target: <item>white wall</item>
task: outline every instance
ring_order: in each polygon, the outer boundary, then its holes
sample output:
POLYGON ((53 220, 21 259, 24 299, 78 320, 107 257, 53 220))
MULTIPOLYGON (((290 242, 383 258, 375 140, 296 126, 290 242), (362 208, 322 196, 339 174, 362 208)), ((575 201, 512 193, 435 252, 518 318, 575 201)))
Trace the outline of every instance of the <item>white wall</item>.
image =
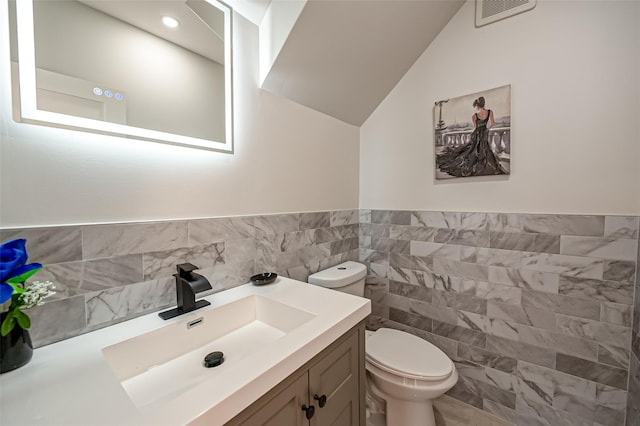
MULTIPOLYGON (((358 129, 337 120, 258 89, 258 28, 240 16, 234 15, 235 151, 233 155, 100 135, 15 123, 11 119, 8 44, 4 33, 0 39, 0 107, 0 226, 4 228, 23 226, 153 220, 234 215, 358 208, 358 129)), ((1 3, 0 28, 6 30, 6 1, 1 3)))
POLYGON ((467 2, 363 126, 360 143, 360 208, 505 212, 561 213, 640 214, 640 43, 640 1, 547 1, 541 0, 533 11, 477 29, 474 25, 475 2, 467 2), (433 106, 435 101, 492 88, 511 83, 512 88, 512 174, 508 177, 489 177, 435 181, 433 153, 433 106))

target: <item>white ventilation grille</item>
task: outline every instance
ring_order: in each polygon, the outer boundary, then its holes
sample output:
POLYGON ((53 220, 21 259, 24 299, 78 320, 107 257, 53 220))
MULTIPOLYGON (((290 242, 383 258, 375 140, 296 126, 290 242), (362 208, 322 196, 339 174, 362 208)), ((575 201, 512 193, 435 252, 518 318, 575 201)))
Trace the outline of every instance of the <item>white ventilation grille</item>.
POLYGON ((523 12, 534 8, 536 4, 536 0, 476 0, 476 26, 479 27, 523 12))

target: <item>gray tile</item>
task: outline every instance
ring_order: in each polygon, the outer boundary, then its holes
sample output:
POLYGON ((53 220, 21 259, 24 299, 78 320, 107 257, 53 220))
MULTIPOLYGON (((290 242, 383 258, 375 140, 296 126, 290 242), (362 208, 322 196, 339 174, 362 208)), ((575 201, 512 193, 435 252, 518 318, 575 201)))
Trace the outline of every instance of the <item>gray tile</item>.
POLYGON ((411 221, 412 211, 391 211, 389 215, 389 223, 395 225, 410 225, 411 221))
POLYGON ((487 313, 487 300, 479 298, 474 295, 455 293, 434 289, 433 292, 433 303, 435 304, 484 315, 487 313))
POLYGON ((622 304, 610 302, 601 302, 601 311, 600 320, 606 322, 630 327, 632 324, 632 309, 631 305, 622 304))
POLYGON ((377 263, 385 265, 389 265, 389 259, 390 255, 386 252, 381 252, 373 250, 368 249, 364 249, 360 248, 359 251, 359 261, 363 263, 377 263))
POLYGON ((599 342, 598 358, 597 361, 601 363, 616 367, 627 369, 629 366, 629 361, 630 353, 627 347, 622 348, 614 345, 599 342))
POLYGON ((620 260, 635 261, 637 253, 637 244, 635 240, 629 239, 617 239, 609 237, 605 238, 599 237, 567 236, 561 236, 560 251, 561 254, 591 257, 598 258, 620 260))
POLYGON ((491 213, 487 215, 489 223, 489 228, 491 231, 506 232, 522 232, 522 215, 516 214, 495 213, 491 213))
POLYGON ((344 225, 328 228, 321 228, 313 230, 306 230, 307 244, 319 244, 336 241, 349 238, 358 238, 358 225, 344 225))
POLYGON ((487 335, 484 333, 465 328, 434 320, 433 323, 433 333, 451 339, 479 347, 485 347, 487 335))
POLYGON ((275 234, 282 234, 300 230, 299 223, 299 214, 283 214, 281 215, 255 216, 254 219, 254 225, 256 229, 256 236, 275 234))
POLYGON ((410 254, 416 256, 420 256, 441 257, 453 260, 460 260, 461 247, 459 246, 423 241, 410 241, 410 254))
POLYGON ((188 222, 189 234, 189 246, 209 245, 214 243, 237 239, 242 239, 254 237, 256 231, 253 217, 230 217, 228 218, 222 218, 193 220, 188 222))
POLYGON ((630 305, 633 301, 633 284, 609 281, 584 279, 580 278, 561 276, 559 280, 559 294, 576 298, 605 301, 613 302, 630 305))
POLYGON ((605 407, 611 409, 615 411, 623 411, 625 407, 626 403, 626 392, 623 390, 601 384, 596 384, 596 401, 595 401, 598 406, 605 407))
POLYGON ((596 407, 592 402, 586 401, 580 397, 575 395, 566 394, 560 391, 556 391, 554 395, 553 407, 558 410, 563 410, 560 412, 565 412, 570 413, 588 421, 593 419, 596 407))
POLYGON ((89 259, 167 250, 188 247, 188 229, 187 222, 157 222, 151 223, 104 225, 84 226, 82 230, 83 248, 83 259, 89 259))
POLYGON ((330 221, 330 212, 314 212, 310 213, 299 213, 299 218, 300 230, 309 229, 313 229, 329 227, 331 226, 330 221))
POLYGON ((371 247, 372 241, 372 237, 370 236, 364 236, 360 235, 359 238, 359 247, 361 248, 370 249, 371 247))
POLYGON ((537 425, 544 426, 592 426, 592 421, 583 418, 565 411, 556 409, 548 405, 524 398, 518 395, 516 403, 517 426, 524 426, 537 425))
POLYGON ((391 266, 388 272, 389 278, 393 280, 410 284, 418 285, 429 288, 434 288, 434 283, 436 279, 436 274, 426 271, 415 270, 396 266, 391 266))
MULTIPOLYGON (((449 308, 413 299, 407 299, 409 302, 409 306, 408 311, 416 314, 434 319, 454 325, 458 323, 458 314, 456 310, 449 308)), ((390 294, 389 296, 394 296, 390 294)))
POLYGON ((605 216, 605 224, 604 235, 605 237, 638 239, 639 221, 640 217, 634 216, 605 216))
POLYGON ((148 281, 122 287, 117 287, 86 295, 87 325, 92 326, 151 311, 160 307, 176 303, 175 284, 173 278, 148 281))
POLYGON ((553 273, 532 271, 510 268, 505 268, 494 266, 488 266, 488 277, 490 282, 515 286, 523 289, 527 289, 550 293, 558 293, 558 288, 559 276, 553 273))
MULTIPOLYGON (((224 243, 224 250, 216 257, 216 262, 213 266, 199 269, 199 273, 207 278, 215 290, 221 289, 225 289, 249 282, 249 278, 257 272, 268 272, 266 271, 255 271, 255 261, 257 252, 255 239, 249 237, 249 239, 229 241, 224 243)), ((281 254, 286 255, 287 253, 281 254)))
POLYGON ((498 353, 531 363, 551 368, 555 367, 555 351, 551 348, 546 348, 495 336, 489 335, 487 338, 487 349, 498 353))
POLYGON ((512 373, 516 371, 517 359, 472 346, 464 344, 458 344, 458 357, 476 364, 495 369, 503 372, 512 373))
POLYGON ((602 322, 596 320, 592 320, 584 318, 579 318, 561 314, 556 315, 558 332, 576 337, 593 340, 603 343, 608 343, 615 346, 622 347, 626 347, 630 339, 631 328, 602 322))
POLYGON ((440 274, 484 281, 488 281, 489 275, 487 266, 450 260, 441 258, 433 258, 433 271, 440 274))
MULTIPOLYGON (((201 269, 206 268, 210 268, 218 264, 222 264, 224 261, 222 257, 225 247, 223 242, 214 244, 188 248, 182 248, 175 250, 145 253, 142 257, 144 269, 144 278, 138 280, 133 282, 149 281, 154 279, 170 277, 177 272, 177 264, 186 263, 190 263, 201 269)), ((98 290, 101 288, 93 288, 93 290, 98 290)))
POLYGON ((535 327, 555 331, 556 327, 556 315, 552 312, 525 306, 518 306, 510 304, 506 304, 491 300, 487 306, 487 316, 491 318, 497 318, 535 327))
POLYGON ((391 215, 391 211, 387 210, 371 210, 371 223, 383 224, 389 224, 390 222, 391 215))
POLYGON ((532 345, 545 347, 554 351, 574 356, 593 361, 597 361, 598 344, 593 341, 571 336, 533 327, 513 323, 516 327, 520 342, 532 345))
POLYGON ((476 283, 475 292, 478 297, 488 300, 517 305, 521 305, 522 295, 522 291, 520 288, 480 281, 476 283))
POLYGON ((358 248, 358 238, 351 238, 349 239, 345 239, 329 243, 330 245, 330 251, 331 255, 335 255, 343 253, 349 252, 358 248))
POLYGON ((393 321, 426 331, 431 331, 432 325, 432 320, 428 318, 402 311, 394 308, 390 308, 389 313, 389 319, 393 321))
MULTIPOLYGON (((365 223, 360 223, 359 225, 360 235, 364 236, 377 237, 390 237, 390 226, 385 224, 365 223)), ((392 238, 397 238, 396 236, 392 236, 392 238)))
POLYGON ((411 225, 438 228, 452 228, 450 229, 460 228, 461 219, 460 218, 460 213, 454 212, 412 212, 411 221, 411 225))
POLYGON ((527 233, 504 232, 490 231, 490 238, 489 247, 499 249, 519 251, 543 253, 560 253, 560 235, 533 234, 527 233))
POLYGON ((460 228, 468 230, 489 230, 491 226, 491 215, 486 213, 478 213, 472 212, 470 213, 460 213, 460 228))
POLYGON ((402 240, 433 242, 438 229, 437 228, 433 228, 418 226, 392 225, 388 229, 388 235, 392 238, 402 240))
POLYGON ((609 408, 600 406, 595 407, 594 419, 597 424, 605 426, 618 426, 624 424, 625 418, 625 410, 613 410, 609 408))
POLYGON ((631 261, 605 260, 604 266, 603 279, 608 280, 627 283, 633 283, 635 279, 635 262, 631 261))
POLYGON ((574 256, 537 253, 523 253, 522 264, 522 268, 530 270, 555 273, 570 276, 598 279, 602 279, 604 267, 604 260, 574 256))
POLYGON ((550 234, 567 235, 598 236, 603 236, 604 232, 604 216, 568 215, 537 215, 531 214, 522 216, 522 227, 525 232, 530 232, 550 234))
POLYGON ((432 298, 432 290, 428 288, 421 286, 417 285, 407 284, 390 280, 389 283, 389 293, 427 302, 431 302, 432 298))
POLYGON ((580 299, 565 296, 527 290, 523 290, 522 295, 522 306, 536 308, 553 312, 598 320, 600 317, 600 302, 594 300, 580 299))
POLYGON ((330 225, 332 227, 345 225, 356 224, 360 222, 359 210, 340 210, 338 211, 332 211, 330 214, 330 225))
POLYGON ((489 247, 489 232, 487 231, 468 230, 460 229, 438 229, 434 236, 434 242, 439 243, 455 244, 464 246, 485 247, 489 247))
POLYGON ((408 255, 399 253, 390 253, 390 266, 410 269, 417 270, 431 271, 433 268, 433 259, 429 257, 425 257, 413 256, 408 255))
POLYGON ((461 247, 460 260, 464 262, 476 263, 489 266, 497 266, 511 268, 520 268, 522 256, 520 252, 506 250, 492 249, 477 247, 461 247))
POLYGON ((453 388, 445 394, 459 400, 467 404, 478 408, 482 408, 482 397, 472 384, 470 384, 470 381, 465 379, 461 377, 453 388))
POLYGON ((369 209, 360 209, 359 212, 359 222, 360 224, 367 223, 371 223, 371 210, 369 209))
POLYGON ((410 250, 410 242, 405 240, 399 240, 384 238, 373 237, 371 247, 374 250, 385 252, 389 252, 409 254, 410 250))
POLYGON ((23 238, 27 240, 26 247, 29 256, 28 261, 49 264, 74 261, 82 259, 82 244, 81 231, 80 227, 74 226, 66 227, 35 228, 23 229, 4 229, 0 230, 0 241, 4 242, 15 239, 23 238))
POLYGON ((483 315, 459 310, 456 310, 457 319, 456 324, 459 326, 486 333, 489 327, 489 321, 487 317, 483 315))
POLYGON ((612 367, 602 364, 600 364, 575 357, 558 353, 556 360, 556 368, 560 371, 592 381, 614 387, 620 389, 626 389, 627 385, 627 371, 622 369, 612 367))
POLYGON ((56 293, 47 300, 50 301, 64 299, 82 294, 87 291, 81 288, 83 269, 83 261, 74 261, 76 262, 58 263, 44 265, 43 269, 26 281, 29 283, 36 281, 50 281, 54 283, 56 293))
POLYGON ((143 270, 142 255, 139 254, 135 255, 120 256, 104 259, 98 259, 83 262, 83 274, 81 286, 83 289, 93 291, 108 288, 128 285, 143 281, 143 270))
POLYGON ((517 367, 517 375, 519 379, 517 390, 519 395, 523 400, 530 401, 550 406, 553 404, 553 396, 555 388, 554 382, 551 370, 525 362, 519 361, 517 367))
POLYGON ((61 300, 52 301, 33 308, 27 312, 30 317, 32 322, 32 327, 30 333, 33 345, 37 348, 52 343, 80 334, 87 324, 85 308, 85 299, 82 295, 61 300))

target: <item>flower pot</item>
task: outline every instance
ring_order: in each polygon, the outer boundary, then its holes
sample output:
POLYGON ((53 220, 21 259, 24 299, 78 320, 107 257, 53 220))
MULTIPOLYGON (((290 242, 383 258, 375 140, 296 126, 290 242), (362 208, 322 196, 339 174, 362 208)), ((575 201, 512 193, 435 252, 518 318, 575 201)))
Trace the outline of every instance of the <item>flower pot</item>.
MULTIPOLYGON (((31 360, 33 353, 33 348, 29 332, 16 325, 7 336, 0 336, 0 373, 9 372, 25 365, 31 360)), ((0 316, 0 324, 5 320, 7 313, 2 313, 0 316)))

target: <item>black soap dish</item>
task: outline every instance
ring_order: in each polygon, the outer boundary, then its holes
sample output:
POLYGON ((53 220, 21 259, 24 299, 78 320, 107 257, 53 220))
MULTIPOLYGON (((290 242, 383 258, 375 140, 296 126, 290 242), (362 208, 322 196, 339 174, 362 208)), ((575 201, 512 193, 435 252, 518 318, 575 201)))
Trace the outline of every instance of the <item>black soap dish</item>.
POLYGON ((275 281, 278 276, 276 273, 270 272, 265 272, 267 273, 263 273, 255 275, 250 278, 250 281, 255 285, 264 285, 269 284, 275 281))

